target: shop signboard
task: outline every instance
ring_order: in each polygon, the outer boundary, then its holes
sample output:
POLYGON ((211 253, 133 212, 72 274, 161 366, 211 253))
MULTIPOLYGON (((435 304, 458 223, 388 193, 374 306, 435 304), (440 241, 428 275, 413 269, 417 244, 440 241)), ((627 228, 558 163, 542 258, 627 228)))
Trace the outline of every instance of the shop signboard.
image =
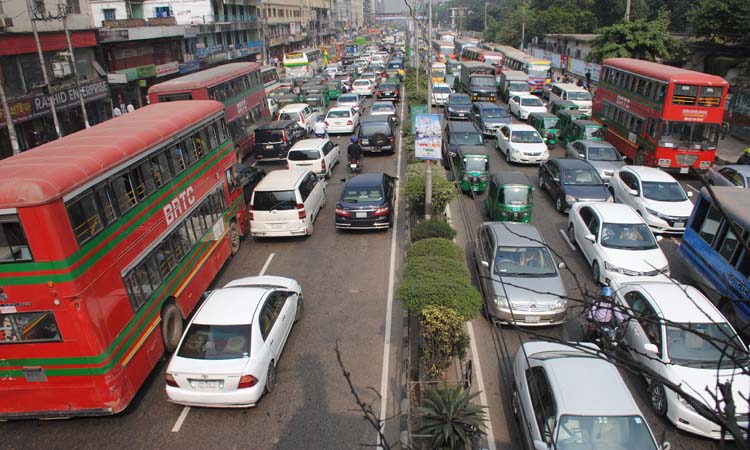
POLYGON ((136 67, 136 71, 138 78, 142 79, 147 78, 156 77, 157 74, 156 65, 152 64, 141 66, 136 67))
POLYGON ((169 63, 158 65, 156 67, 156 78, 179 72, 179 62, 175 61, 169 63))
POLYGON ((124 73, 108 73, 107 76, 107 82, 111 84, 127 84, 128 80, 127 79, 127 75, 124 73))
POLYGON ((179 64, 179 72, 180 74, 184 74, 192 72, 199 70, 200 66, 200 61, 194 60, 179 64))
MULTIPOLYGON (((40 95, 35 97, 14 102, 9 105, 13 122, 19 123, 50 114, 48 96, 40 95)), ((89 102, 109 97, 110 93, 108 86, 107 80, 101 79, 92 82, 82 83, 80 92, 85 102, 89 102)), ((59 111, 79 106, 79 94, 75 87, 54 92, 52 94, 56 109, 59 111)), ((5 124, 5 118, 1 107, 0 110, 0 124, 5 124)))

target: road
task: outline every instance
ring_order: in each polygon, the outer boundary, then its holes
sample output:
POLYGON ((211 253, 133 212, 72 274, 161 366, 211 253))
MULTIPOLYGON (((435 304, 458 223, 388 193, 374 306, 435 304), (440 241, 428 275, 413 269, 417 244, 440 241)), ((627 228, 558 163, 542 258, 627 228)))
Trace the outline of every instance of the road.
MULTIPOLYGON (((364 421, 337 363, 334 348, 338 342, 344 363, 359 394, 379 414, 381 405, 375 394, 383 385, 384 339, 391 261, 401 262, 401 245, 395 245, 396 257, 391 259, 392 231, 341 233, 335 229, 334 209, 344 184, 340 179, 349 176, 345 161, 336 166, 327 188, 327 205, 315 222, 314 236, 306 238, 255 240, 246 236, 238 254, 228 263, 215 281, 216 288, 235 278, 259 274, 264 267, 266 274, 291 277, 301 282, 305 298, 305 316, 293 329, 278 367, 278 384, 273 393, 264 397, 255 409, 225 409, 185 408, 168 402, 164 390, 165 362, 156 367, 136 399, 125 412, 116 416, 48 421, 7 422, 0 424, 1 448, 124 448, 197 449, 221 448, 349 450, 377 442, 375 430, 364 421)), ((387 407, 383 417, 397 416, 401 395, 399 377, 401 366, 401 308, 393 307, 393 323, 389 356, 389 371, 385 374, 387 407)), ((366 172, 384 171, 396 176, 396 156, 367 157, 366 172)), ((389 441, 398 442, 399 422, 397 417, 387 422, 386 434, 389 441)), ((341 145, 341 154, 345 160, 349 136, 333 138, 341 145)), ((283 168, 283 164, 263 166, 268 170, 283 168)))

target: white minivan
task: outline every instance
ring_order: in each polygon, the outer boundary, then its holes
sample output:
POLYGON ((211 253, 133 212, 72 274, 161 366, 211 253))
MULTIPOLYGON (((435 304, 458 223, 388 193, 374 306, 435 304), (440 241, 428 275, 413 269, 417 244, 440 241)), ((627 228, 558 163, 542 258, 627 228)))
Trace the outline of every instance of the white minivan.
POLYGON ((587 90, 572 83, 553 83, 550 88, 550 94, 549 92, 550 101, 557 99, 570 101, 578 105, 580 111, 590 115, 592 111, 592 99, 591 95, 587 90))
POLYGON ((318 177, 315 173, 309 170, 287 170, 270 171, 256 186, 251 199, 249 209, 251 235, 255 237, 271 237, 313 235, 313 224, 319 212, 326 205, 326 182, 318 177))
POLYGON ((306 139, 296 142, 288 152, 286 165, 288 169, 299 170, 311 170, 321 177, 330 178, 332 172, 335 165, 339 163, 340 156, 339 145, 328 139, 314 138, 316 139, 306 139))
POLYGON ((306 130, 308 134, 312 132, 314 125, 317 113, 315 113, 309 105, 305 103, 294 103, 285 106, 279 111, 276 117, 275 121, 284 120, 295 120, 300 126, 306 130))

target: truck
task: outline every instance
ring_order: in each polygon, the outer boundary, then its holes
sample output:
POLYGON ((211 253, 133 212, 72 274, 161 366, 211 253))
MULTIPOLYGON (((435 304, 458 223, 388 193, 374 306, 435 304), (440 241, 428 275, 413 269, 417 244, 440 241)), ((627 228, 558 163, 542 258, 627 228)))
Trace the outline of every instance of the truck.
POLYGON ((498 88, 501 97, 506 103, 511 96, 522 94, 529 94, 528 75, 524 72, 512 70, 507 70, 503 69, 500 75, 500 82, 498 88))
POLYGON ((495 76, 496 69, 490 65, 484 63, 473 61, 462 61, 460 80, 462 90, 470 96, 473 101, 487 101, 494 102, 496 99, 496 94, 497 86, 495 76))

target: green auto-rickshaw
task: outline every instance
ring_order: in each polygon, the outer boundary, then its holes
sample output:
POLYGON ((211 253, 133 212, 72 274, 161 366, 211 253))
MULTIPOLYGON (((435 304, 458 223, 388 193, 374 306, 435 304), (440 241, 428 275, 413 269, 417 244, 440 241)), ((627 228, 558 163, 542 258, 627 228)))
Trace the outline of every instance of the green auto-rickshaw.
POLYGON ((318 83, 310 83, 308 84, 304 84, 300 89, 300 94, 305 98, 306 98, 312 95, 319 94, 323 97, 326 108, 330 101, 330 91, 327 85, 318 83))
POLYGON ((542 113, 536 112, 530 114, 527 121, 527 124, 535 128, 540 134, 549 148, 552 148, 558 141, 560 130, 560 118, 551 113, 547 112, 542 113))
POLYGON ((548 107, 549 112, 557 116, 559 112, 563 110, 573 110, 578 111, 579 107, 578 105, 569 100, 563 100, 558 98, 554 98, 549 102, 548 107))
POLYGON ((283 109, 286 106, 292 104, 299 103, 301 98, 296 94, 286 94, 282 95, 273 97, 277 100, 279 110, 283 109))
POLYGON ((332 79, 325 84, 329 91, 329 99, 332 100, 338 99, 338 98, 342 93, 341 81, 337 79, 332 79))
POLYGON ((467 145, 458 147, 455 164, 457 174, 456 179, 460 184, 461 190, 465 193, 472 191, 476 193, 483 193, 486 189, 488 184, 490 163, 489 158, 489 154, 484 146, 467 145))
POLYGON ((561 141, 565 144, 578 140, 605 140, 606 138, 607 131, 605 126, 595 121, 584 119, 580 119, 576 120, 573 120, 561 136, 561 141))
POLYGON ((531 222, 533 208, 533 195, 534 187, 525 173, 512 171, 501 171, 492 173, 485 202, 486 211, 491 221, 531 222))
POLYGON ((586 113, 576 110, 560 110, 556 115, 560 118, 559 135, 559 139, 561 143, 566 144, 570 140, 566 141, 565 138, 570 132, 570 128, 575 120, 586 120, 590 118, 586 113))

